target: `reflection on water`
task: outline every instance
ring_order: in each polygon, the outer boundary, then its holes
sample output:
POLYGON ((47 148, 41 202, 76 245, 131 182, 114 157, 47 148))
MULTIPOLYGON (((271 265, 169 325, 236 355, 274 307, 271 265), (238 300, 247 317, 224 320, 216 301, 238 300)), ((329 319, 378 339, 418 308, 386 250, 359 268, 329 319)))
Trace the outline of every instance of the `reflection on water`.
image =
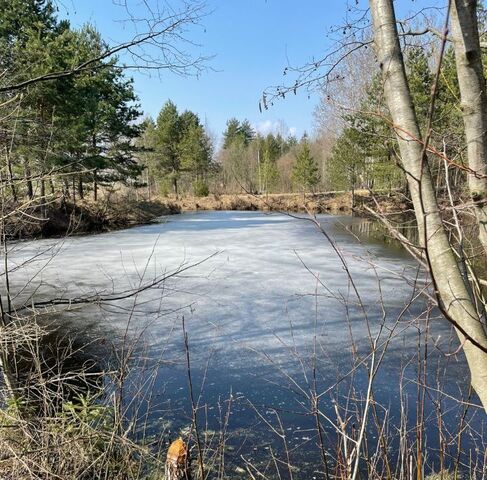
POLYGON ((104 371, 99 349, 94 345, 71 332, 61 334, 60 329, 51 324, 50 328, 36 336, 32 335, 30 341, 20 343, 11 348, 9 357, 11 370, 14 374, 16 385, 22 386, 22 400, 30 411, 37 411, 45 415, 51 415, 60 409, 65 401, 77 401, 80 397, 95 396, 103 389, 104 379, 104 371), (50 401, 48 405, 44 404, 47 397, 50 401))
MULTIPOLYGON (((427 441, 430 448, 427 469, 437 469, 438 421, 434 411, 441 407, 443 424, 453 431, 464 411, 455 399, 468 390, 468 373, 462 355, 444 355, 458 347, 449 328, 417 293, 425 286, 425 276, 396 244, 385 242, 384 234, 374 222, 348 217, 321 216, 319 220, 335 245, 331 245, 312 223, 281 215, 250 212, 206 212, 168 217, 160 223, 108 234, 67 239, 53 256, 53 241, 24 242, 15 247, 11 256, 13 268, 33 257, 37 260, 13 272, 11 283, 20 292, 26 278, 34 277, 30 285, 16 298, 16 302, 97 293, 123 292, 146 285, 163 272, 172 272, 217 254, 192 269, 173 276, 157 288, 142 290, 138 296, 94 306, 87 306, 60 315, 54 322, 66 333, 75 333, 91 340, 102 361, 111 361, 106 345, 113 344, 115 352, 127 352, 127 343, 138 342, 124 393, 129 400, 137 399, 137 415, 148 420, 149 431, 156 439, 162 431, 173 436, 191 425, 192 408, 189 401, 186 356, 182 326, 183 315, 189 340, 191 368, 200 425, 207 431, 220 431, 231 398, 231 408, 228 417, 229 446, 227 464, 232 472, 248 458, 264 466, 272 452, 279 458, 289 454, 305 479, 315 475, 320 462, 313 399, 317 398, 326 446, 337 444, 337 412, 352 433, 359 423, 371 371, 381 362, 373 381, 374 410, 367 433, 370 448, 377 447, 377 424, 389 419, 389 434, 394 437, 400 425, 400 408, 409 409, 409 421, 414 425, 418 383, 425 381, 432 386, 425 399, 427 441), (371 356, 371 344, 377 346, 377 356, 371 356), (418 362, 418 350, 428 357, 418 362), (425 350, 425 338, 431 342, 425 350)), ((448 455, 455 456, 455 443, 445 446, 448 455)), ((392 438, 387 448, 397 452, 398 446, 392 438)), ((471 414, 480 418, 482 413, 473 408, 471 414)), ((482 433, 476 433, 478 442, 483 441, 482 433)))
MULTIPOLYGON (((391 234, 385 225, 381 222, 368 218, 354 218, 346 219, 342 221, 343 227, 355 235, 367 242, 377 242, 383 245, 400 248, 400 243, 391 234)), ((393 225, 397 232, 414 244, 419 244, 418 230, 415 219, 405 215, 396 215, 387 219, 393 225)))

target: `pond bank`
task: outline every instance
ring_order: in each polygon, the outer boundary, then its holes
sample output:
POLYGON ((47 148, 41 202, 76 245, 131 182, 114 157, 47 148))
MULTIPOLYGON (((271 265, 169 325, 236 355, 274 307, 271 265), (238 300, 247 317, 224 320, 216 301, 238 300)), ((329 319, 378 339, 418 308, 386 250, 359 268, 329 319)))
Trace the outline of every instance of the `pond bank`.
MULTIPOLYGON (((269 211, 314 213, 349 214, 355 213, 366 214, 365 206, 375 207, 374 198, 366 191, 356 192, 352 208, 352 196, 350 192, 337 191, 331 192, 307 194, 303 197, 302 193, 272 194, 266 195, 234 194, 210 195, 206 197, 183 197, 177 200, 164 197, 163 201, 171 201, 182 211, 212 210, 217 211, 225 210, 246 211, 269 211)), ((390 195, 376 194, 375 199, 384 213, 400 213, 410 208, 409 204, 404 197, 397 194, 390 195)))
POLYGON ((28 205, 12 204, 6 206, 7 214, 5 224, 7 238, 14 239, 48 238, 75 235, 107 232, 150 223, 161 216, 180 213, 179 209, 174 203, 159 201, 140 201, 132 200, 126 197, 114 197, 109 200, 103 199, 96 203, 91 200, 85 200, 74 203, 57 199, 48 203, 32 202, 28 205))
MULTIPOLYGON (((102 199, 95 203, 92 199, 74 202, 57 199, 44 203, 33 201, 27 204, 11 204, 6 206, 6 230, 8 239, 49 238, 63 236, 107 232, 150 223, 162 216, 191 211, 266 211, 320 214, 324 213, 348 215, 355 214, 368 216, 365 206, 375 207, 375 201, 366 191, 355 193, 354 205, 352 209, 352 195, 348 192, 332 192, 308 194, 304 197, 300 194, 274 194, 264 195, 234 194, 210 195, 206 197, 183 196, 178 199, 171 197, 160 197, 150 201, 137 199, 132 195, 120 195, 102 199)), ((407 201, 401 195, 377 195, 375 199, 384 213, 394 213, 403 212, 409 208, 407 201)))

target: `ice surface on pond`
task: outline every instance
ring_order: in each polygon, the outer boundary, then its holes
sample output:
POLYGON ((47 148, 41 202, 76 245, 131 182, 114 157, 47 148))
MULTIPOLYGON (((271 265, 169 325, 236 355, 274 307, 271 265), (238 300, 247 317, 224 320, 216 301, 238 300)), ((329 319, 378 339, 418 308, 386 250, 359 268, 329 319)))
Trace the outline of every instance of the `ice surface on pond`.
MULTIPOLYGON (((291 323, 297 332, 308 329, 314 322, 317 310, 320 328, 336 327, 329 342, 339 342, 347 330, 346 313, 340 300, 331 297, 338 296, 357 304, 347 273, 329 242, 312 223, 281 215, 243 212, 206 212, 168 217, 161 223, 108 234, 71 238, 59 242, 54 240, 21 243, 14 248, 10 258, 12 266, 32 257, 37 261, 11 275, 14 286, 21 287, 26 278, 35 276, 25 293, 36 291, 35 299, 44 299, 54 296, 74 297, 94 293, 107 294, 113 290, 120 291, 143 284, 160 274, 197 263, 215 254, 201 264, 168 281, 163 288, 140 296, 137 317, 143 322, 156 318, 155 309, 165 311, 191 305, 184 313, 189 324, 188 329, 196 343, 205 342, 211 337, 214 348, 229 348, 229 341, 238 340, 259 348, 276 343, 276 335, 288 331, 291 323)), ((345 217, 322 217, 321 222, 344 256, 355 284, 367 309, 377 315, 380 300, 387 306, 403 307, 412 294, 398 275, 406 270, 408 275, 414 276, 413 264, 397 251, 392 253, 379 245, 362 245, 338 224, 342 221, 351 221, 345 217), (379 277, 383 296, 379 295, 379 277)), ((157 339, 158 325, 152 325, 150 330, 157 339)), ((115 320, 123 324, 125 320, 119 311, 115 320)), ((359 315, 357 308, 351 308, 350 315, 359 315)))
MULTIPOLYGON (((27 278, 34 277, 20 298, 33 293, 35 300, 57 297, 78 297, 84 294, 120 292, 143 285, 165 272, 203 262, 170 279, 158 288, 145 291, 139 295, 101 308, 85 308, 64 316, 61 323, 66 328, 115 339, 123 334, 130 318, 129 331, 135 336, 143 331, 144 342, 155 357, 163 350, 166 358, 182 359, 184 351, 182 347, 181 319, 184 314, 193 357, 197 364, 214 352, 214 361, 232 369, 250 370, 271 362, 296 367, 296 355, 310 356, 316 338, 321 361, 335 367, 335 376, 344 368, 343 358, 351 352, 351 335, 360 350, 370 348, 369 333, 365 317, 369 319, 370 332, 374 336, 383 322, 390 327, 410 300, 414 289, 403 279, 404 275, 414 280, 418 272, 414 263, 401 251, 376 242, 361 242, 346 230, 345 226, 362 222, 348 217, 320 216, 320 222, 343 256, 346 268, 329 241, 312 222, 284 215, 249 212, 206 212, 169 216, 159 223, 112 233, 74 238, 18 243, 11 249, 11 266, 20 265, 30 257, 36 260, 12 273, 12 283, 18 291, 27 278), (354 286, 357 290, 363 306, 359 305, 354 286)), ((396 329, 399 338, 389 346, 391 355, 405 356, 404 342, 414 349, 417 334, 406 329, 407 324, 420 310, 417 303, 402 315, 396 329)), ((449 326, 435 323, 434 334, 449 337, 449 326)), ((390 362, 390 367, 399 368, 401 362, 390 362)), ((389 331, 384 329, 381 336, 385 340, 389 331)), ((419 285, 425 276, 420 273, 418 279, 419 285)))
MULTIPOLYGON (((148 382, 167 407, 164 421, 181 428, 188 423, 188 398, 182 323, 183 315, 189 337, 193 375, 197 389, 206 375, 203 400, 210 412, 217 412, 215 405, 232 391, 235 397, 262 406, 264 413, 280 407, 288 412, 283 420, 299 433, 313 427, 310 417, 289 413, 304 408, 300 390, 309 389, 313 359, 316 358, 318 391, 323 392, 321 407, 326 413, 334 414, 330 388, 354 367, 352 348, 363 358, 370 360, 370 340, 380 332, 379 347, 394 333, 382 368, 375 381, 375 399, 387 405, 398 407, 400 375, 405 374, 405 393, 415 398, 417 326, 425 327, 424 298, 419 298, 410 306, 411 299, 424 284, 424 274, 408 256, 398 248, 362 235, 360 240, 346 228, 366 225, 363 220, 348 217, 320 216, 319 220, 329 239, 311 222, 284 215, 249 212, 204 212, 169 216, 159 223, 111 233, 58 240, 20 242, 12 245, 9 258, 13 291, 19 292, 14 303, 40 301, 52 298, 75 298, 83 295, 121 293, 146 285, 161 275, 198 264, 179 273, 154 289, 148 289, 133 297, 99 306, 81 306, 55 316, 45 315, 63 331, 84 334, 99 344, 103 355, 112 343, 116 350, 127 331, 131 340, 140 339, 135 361, 161 365, 154 382, 148 382)), ((444 357, 439 351, 455 350, 456 343, 449 345, 451 329, 445 322, 432 318, 429 335, 437 341, 436 348, 429 351, 432 379, 439 370, 450 392, 458 393, 457 381, 469 377, 462 356, 444 357)), ((234 402, 231 428, 254 428, 255 420, 243 402, 234 402)), ((358 398, 365 393, 367 378, 365 368, 358 368, 344 383, 345 391, 352 380, 358 398)), ((150 368, 143 367, 133 369, 135 380, 143 384, 151 374, 150 368)), ((333 427, 327 425, 324 430, 333 435, 333 427)), ((457 409, 444 414, 453 418, 457 409)))

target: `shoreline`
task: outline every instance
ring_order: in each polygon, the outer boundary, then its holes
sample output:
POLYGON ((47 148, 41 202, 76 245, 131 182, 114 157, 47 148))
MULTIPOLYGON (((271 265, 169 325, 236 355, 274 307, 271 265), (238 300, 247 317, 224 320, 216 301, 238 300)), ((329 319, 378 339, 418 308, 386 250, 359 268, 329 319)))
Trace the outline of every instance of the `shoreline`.
POLYGON ((14 204, 9 205, 8 220, 5 225, 7 239, 12 240, 20 240, 53 238, 66 236, 85 235, 114 231, 152 223, 160 216, 199 211, 265 211, 301 213, 323 213, 349 215, 355 214, 366 217, 371 216, 364 207, 373 207, 377 201, 383 213, 393 214, 400 213, 409 208, 407 201, 397 195, 376 195, 375 200, 368 193, 363 191, 355 193, 353 209, 351 192, 332 192, 308 194, 303 198, 303 194, 274 194, 264 195, 234 194, 210 195, 206 197, 185 196, 178 199, 174 197, 157 197, 151 200, 133 198, 133 195, 110 196, 95 203, 91 200, 83 200, 76 203, 56 199, 48 203, 31 203, 27 209, 14 204))
MULTIPOLYGON (((374 198, 365 191, 356 192, 352 207, 352 193, 340 191, 338 192, 330 192, 307 194, 303 199, 303 194, 288 193, 284 194, 255 195, 247 194, 227 194, 217 195, 213 194, 206 197, 183 197, 177 200, 171 197, 163 198, 163 200, 172 202, 181 212, 188 211, 208 210, 263 211, 278 211, 300 213, 315 213, 346 214, 350 215, 354 213, 366 216, 370 216, 364 207, 370 207, 375 206, 374 198)), ((389 195, 377 194, 375 198, 380 206, 382 213, 400 213, 410 208, 408 202, 397 194, 389 195)))

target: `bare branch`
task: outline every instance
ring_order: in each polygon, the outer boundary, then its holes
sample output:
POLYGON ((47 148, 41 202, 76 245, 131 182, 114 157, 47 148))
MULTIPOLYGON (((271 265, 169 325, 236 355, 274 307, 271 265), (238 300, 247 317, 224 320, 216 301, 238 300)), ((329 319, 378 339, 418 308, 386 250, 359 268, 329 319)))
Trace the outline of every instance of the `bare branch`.
MULTIPOLYGON (((178 74, 198 74, 203 69, 205 63, 212 57, 198 56, 194 57, 177 45, 186 44, 196 46, 185 37, 186 26, 197 25, 206 14, 203 3, 197 2, 188 2, 182 10, 175 12, 156 12, 150 19, 138 19, 132 16, 127 21, 131 21, 137 31, 140 23, 145 25, 144 30, 135 34, 130 40, 116 44, 97 55, 66 70, 49 72, 20 82, 0 86, 0 93, 14 92, 35 84, 74 76, 87 71, 105 67, 101 62, 110 58, 115 58, 119 54, 126 53, 132 62, 116 64, 123 69, 154 70, 169 70, 178 74)), ((6 77, 8 72, 4 72, 6 77)))

